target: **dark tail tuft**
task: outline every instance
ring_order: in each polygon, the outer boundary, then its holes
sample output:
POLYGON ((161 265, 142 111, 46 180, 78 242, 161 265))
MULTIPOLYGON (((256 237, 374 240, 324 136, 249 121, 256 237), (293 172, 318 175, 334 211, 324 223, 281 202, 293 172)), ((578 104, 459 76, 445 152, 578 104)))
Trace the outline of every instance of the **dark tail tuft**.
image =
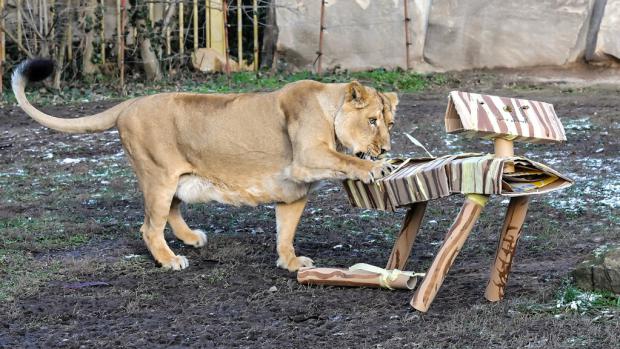
POLYGON ((28 59, 30 60, 23 61, 17 68, 14 73, 14 75, 20 75, 26 79, 30 82, 34 82, 43 80, 48 77, 53 73, 55 64, 53 60, 47 59, 28 59))

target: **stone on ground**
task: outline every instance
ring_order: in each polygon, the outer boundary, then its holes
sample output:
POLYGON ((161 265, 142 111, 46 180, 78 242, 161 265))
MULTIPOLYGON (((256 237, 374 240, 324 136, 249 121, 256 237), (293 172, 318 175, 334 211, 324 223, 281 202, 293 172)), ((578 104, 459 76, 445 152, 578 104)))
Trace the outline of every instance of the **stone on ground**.
POLYGON ((588 258, 577 266, 573 273, 577 286, 585 290, 602 290, 609 291, 620 294, 620 245, 604 245, 595 250, 588 258))

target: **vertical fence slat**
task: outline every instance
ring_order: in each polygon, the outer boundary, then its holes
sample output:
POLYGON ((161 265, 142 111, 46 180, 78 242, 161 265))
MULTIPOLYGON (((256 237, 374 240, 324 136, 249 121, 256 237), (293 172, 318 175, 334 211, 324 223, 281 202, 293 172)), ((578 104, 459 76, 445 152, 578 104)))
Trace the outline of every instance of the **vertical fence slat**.
POLYGON ((242 0, 237 0, 237 41, 238 59, 239 67, 242 67, 243 59, 243 33, 242 8, 242 0))
POLYGON ((117 0, 117 9, 116 13, 117 17, 117 28, 118 36, 117 40, 118 50, 118 61, 119 69, 120 85, 121 93, 125 92, 124 91, 124 28, 125 0, 117 0))
POLYGON ((254 67, 254 71, 258 71, 259 63, 259 59, 258 36, 258 11, 257 0, 253 0, 253 55, 254 61, 253 63, 254 67))
POLYGON ((3 29, 0 29, 0 95, 3 91, 3 75, 5 56, 5 40, 4 27, 5 23, 4 18, 4 9, 5 5, 4 0, 0 0, 0 25, 3 29))
POLYGON ((211 1, 209 0, 205 0, 205 47, 210 48, 211 46, 211 33, 210 29, 211 21, 210 11, 211 5, 211 1))
POLYGON ((67 57, 68 61, 72 61, 73 57, 73 46, 72 48, 73 40, 73 24, 72 26, 73 18, 73 7, 72 0, 67 0, 69 12, 68 10, 67 31, 67 57))
POLYGON ((184 54, 184 4, 182 0, 179 4, 178 22, 179 26, 179 55, 182 57, 184 54))
POLYGON ((47 35, 49 30, 49 16, 48 11, 49 9, 47 0, 43 0, 41 3, 41 9, 43 13, 43 31, 44 35, 47 35))
POLYGON ((228 12, 227 5, 227 0, 222 0, 223 23, 224 35, 224 44, 226 61, 226 65, 225 67, 227 76, 230 84, 230 66, 229 59, 230 51, 228 41, 227 17, 228 12))
POLYGON ((56 47, 55 29, 55 25, 54 25, 56 13, 55 8, 55 4, 56 6, 55 0, 50 0, 50 8, 49 19, 51 28, 50 29, 50 38, 51 36, 50 45, 50 50, 51 54, 55 57, 57 56, 56 47))
POLYGON ((320 19, 320 24, 319 45, 319 49, 317 53, 318 55, 318 65, 317 72, 320 76, 322 73, 322 67, 323 45, 323 35, 325 27, 324 26, 325 4, 325 0, 321 0, 320 19))
POLYGON ((149 2, 148 7, 148 12, 149 20, 151 24, 150 26, 153 27, 154 17, 154 2, 149 2))
MULTIPOLYGON (((171 34, 170 25, 166 26, 166 54, 168 59, 170 58, 171 54, 171 34)), ((170 6, 174 6, 173 5, 170 0, 166 0, 166 5, 167 3, 166 10, 166 14, 169 10, 170 6)), ((169 66, 170 68, 170 64, 169 62, 169 66)))
POLYGON ((101 17, 100 30, 100 41, 101 39, 100 48, 101 60, 102 64, 106 64, 106 47, 105 38, 106 40, 105 33, 105 0, 100 0, 101 14, 100 12, 101 17))
POLYGON ((22 46, 22 34, 23 36, 22 29, 22 0, 16 0, 16 5, 17 11, 16 15, 17 25, 17 43, 22 46))
POLYGON ((410 18, 408 12, 408 0, 404 0, 404 16, 405 18, 404 23, 405 31, 406 53, 406 65, 405 65, 407 70, 410 70, 410 48, 411 44, 409 28, 409 23, 411 19, 410 18))
POLYGON ((198 27, 199 29, 198 22, 199 18, 198 17, 198 0, 193 0, 193 26, 194 46, 194 51, 197 51, 199 46, 198 27))

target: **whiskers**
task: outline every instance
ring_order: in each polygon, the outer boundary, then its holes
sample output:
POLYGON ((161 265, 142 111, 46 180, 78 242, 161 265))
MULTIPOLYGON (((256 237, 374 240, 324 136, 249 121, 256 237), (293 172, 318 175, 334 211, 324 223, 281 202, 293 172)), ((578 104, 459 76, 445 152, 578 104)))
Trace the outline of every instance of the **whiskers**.
POLYGON ((371 160, 373 161, 378 159, 378 157, 374 156, 371 155, 370 151, 366 151, 368 152, 360 152, 356 153, 356 156, 361 159, 367 160, 371 160))
POLYGON ((366 152, 359 152, 355 154, 358 158, 366 160, 376 161, 377 160, 388 159, 392 156, 391 155, 390 153, 384 153, 377 156, 373 156, 370 150, 366 152))

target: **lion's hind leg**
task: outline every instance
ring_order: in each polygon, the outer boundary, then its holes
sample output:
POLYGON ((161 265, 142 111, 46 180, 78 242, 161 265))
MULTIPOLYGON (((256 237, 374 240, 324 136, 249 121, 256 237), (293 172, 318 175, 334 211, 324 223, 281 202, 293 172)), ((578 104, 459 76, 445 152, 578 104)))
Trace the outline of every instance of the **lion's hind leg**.
POLYGON ((140 230, 147 247, 156 261, 160 263, 162 267, 177 270, 186 268, 189 264, 187 258, 183 256, 177 256, 169 247, 165 240, 164 231, 169 214, 176 187, 176 181, 169 181, 169 183, 163 183, 159 182, 155 183, 141 183, 144 196, 145 216, 145 220, 140 230))
POLYGON ((203 231, 198 229, 192 230, 184 220, 181 214, 180 208, 182 201, 176 197, 174 197, 171 204, 168 218, 168 222, 175 236, 188 245, 196 247, 201 247, 205 245, 207 241, 207 236, 203 231))

